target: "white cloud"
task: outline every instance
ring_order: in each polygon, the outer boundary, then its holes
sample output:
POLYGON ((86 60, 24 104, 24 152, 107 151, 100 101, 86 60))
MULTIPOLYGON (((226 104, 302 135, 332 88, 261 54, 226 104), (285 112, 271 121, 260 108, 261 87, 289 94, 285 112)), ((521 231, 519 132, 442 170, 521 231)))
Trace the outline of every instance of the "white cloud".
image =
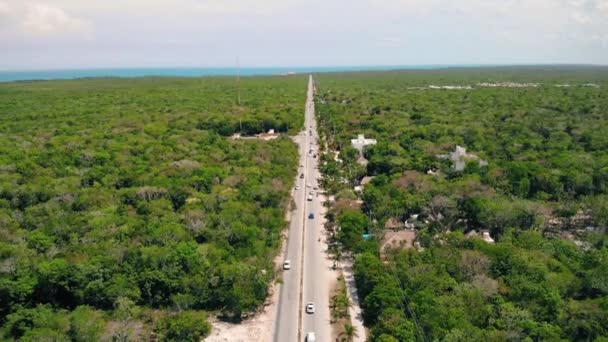
POLYGON ((288 9, 290 5, 294 2, 290 0, 264 0, 263 2, 251 1, 229 0, 205 0, 201 1, 196 1, 190 6, 195 10, 207 14, 247 14, 270 15, 279 10, 288 9))
POLYGON ((377 45, 383 47, 398 47, 402 46, 403 43, 401 37, 388 36, 387 37, 383 37, 379 39, 378 40, 377 45))
POLYGON ((40 56, 40 67, 78 62, 80 66, 147 65, 232 65, 235 56, 240 54, 243 64, 269 65, 278 64, 379 64, 430 64, 524 61, 529 62, 584 62, 605 63, 608 59, 608 0, 280 0, 0 0, 0 47, 10 46, 13 55, 3 54, 0 63, 29 66, 27 56, 40 56), (75 60, 65 60, 66 50, 75 60), (87 43, 82 36, 94 38, 87 43))
POLYGON ((29 33, 40 35, 51 35, 67 33, 74 33, 80 35, 90 35, 90 26, 88 22, 70 15, 65 11, 62 8, 42 3, 33 3, 26 6, 22 27, 29 33))
POLYGON ((591 16, 587 15, 580 12, 575 12, 572 16, 573 20, 581 24, 587 24, 591 22, 592 20, 591 16))
POLYGON ((8 3, 1 1, 0 2, 0 17, 9 15, 12 11, 11 8, 8 3))

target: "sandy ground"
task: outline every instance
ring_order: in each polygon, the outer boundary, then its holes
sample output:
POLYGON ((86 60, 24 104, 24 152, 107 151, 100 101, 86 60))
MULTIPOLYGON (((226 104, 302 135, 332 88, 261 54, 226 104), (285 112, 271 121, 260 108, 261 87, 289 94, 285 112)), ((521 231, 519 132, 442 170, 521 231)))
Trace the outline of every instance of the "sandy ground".
POLYGON ((272 341, 274 313, 274 310, 263 310, 265 311, 239 324, 234 324, 218 321, 213 321, 212 324, 213 327, 211 335, 205 339, 205 341, 212 342, 240 342, 263 341, 272 341))
POLYGON ((354 276, 353 263, 350 257, 345 257, 342 262, 343 270, 343 275, 345 279, 347 291, 349 295, 351 301, 354 305, 349 310, 351 318, 351 324, 356 327, 358 336, 354 338, 353 342, 365 342, 367 333, 363 324, 363 319, 355 281, 354 276))

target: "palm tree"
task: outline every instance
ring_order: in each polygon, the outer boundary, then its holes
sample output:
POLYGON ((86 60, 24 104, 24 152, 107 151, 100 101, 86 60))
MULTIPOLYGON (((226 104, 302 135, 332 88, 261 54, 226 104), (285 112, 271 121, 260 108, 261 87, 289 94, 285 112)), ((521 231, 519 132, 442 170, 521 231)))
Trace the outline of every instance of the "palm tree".
POLYGON ((356 336, 357 337, 358 337, 357 330, 358 329, 351 324, 352 323, 347 322, 344 326, 344 331, 340 333, 343 342, 352 342, 356 336))
POLYGON ((336 303, 337 311, 340 312, 340 316, 343 317, 347 317, 349 308, 353 305, 349 298, 347 293, 345 291, 338 294, 336 299, 336 303))
POLYGON ((335 322, 337 322, 341 315, 338 309, 339 304, 338 303, 338 295, 336 294, 330 298, 330 304, 332 319, 332 323, 335 322))

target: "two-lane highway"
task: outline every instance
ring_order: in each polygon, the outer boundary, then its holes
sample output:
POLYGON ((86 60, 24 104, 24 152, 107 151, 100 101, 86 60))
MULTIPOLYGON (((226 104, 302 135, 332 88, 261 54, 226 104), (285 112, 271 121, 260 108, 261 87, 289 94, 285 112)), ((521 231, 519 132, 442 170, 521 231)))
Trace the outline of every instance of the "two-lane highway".
POLYGON ((304 341, 306 334, 312 331, 316 336, 316 341, 331 341, 331 333, 329 303, 329 294, 334 275, 330 268, 330 261, 325 253, 327 246, 323 233, 324 211, 322 200, 323 196, 319 196, 318 179, 320 175, 318 169, 319 152, 317 143, 318 139, 314 105, 314 86, 312 77, 309 77, 308 91, 305 107, 305 132, 297 137, 300 153, 300 174, 304 174, 304 178, 298 178, 299 190, 293 191, 296 208, 291 215, 285 258, 291 262, 291 269, 283 272, 283 282, 280 287, 279 301, 275 323, 274 342, 304 341), (311 301, 315 306, 315 313, 305 313, 305 305, 311 301), (306 200, 309 196, 313 197, 311 201, 306 200), (310 213, 315 218, 309 218, 310 213))

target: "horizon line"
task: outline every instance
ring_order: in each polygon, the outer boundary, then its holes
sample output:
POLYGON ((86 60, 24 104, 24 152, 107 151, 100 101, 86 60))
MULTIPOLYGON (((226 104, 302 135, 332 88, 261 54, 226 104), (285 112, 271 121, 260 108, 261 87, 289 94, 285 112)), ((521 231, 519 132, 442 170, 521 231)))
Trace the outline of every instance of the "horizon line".
POLYGON ((608 67, 608 64, 588 63, 491 63, 483 64, 435 63, 430 64, 363 64, 359 65, 355 64, 335 65, 279 65, 275 66, 241 65, 240 67, 232 66, 120 66, 112 67, 108 66, 90 67, 58 68, 22 69, 0 69, 0 73, 46 72, 53 71, 105 70, 132 70, 155 69, 159 70, 164 69, 172 69, 176 70, 191 69, 217 70, 226 69, 234 70, 241 69, 287 69, 291 68, 298 69, 340 68, 397 68, 424 67, 445 68, 458 67, 462 68, 489 67, 507 67, 518 66, 522 67, 563 66, 578 66, 601 67, 608 67))

